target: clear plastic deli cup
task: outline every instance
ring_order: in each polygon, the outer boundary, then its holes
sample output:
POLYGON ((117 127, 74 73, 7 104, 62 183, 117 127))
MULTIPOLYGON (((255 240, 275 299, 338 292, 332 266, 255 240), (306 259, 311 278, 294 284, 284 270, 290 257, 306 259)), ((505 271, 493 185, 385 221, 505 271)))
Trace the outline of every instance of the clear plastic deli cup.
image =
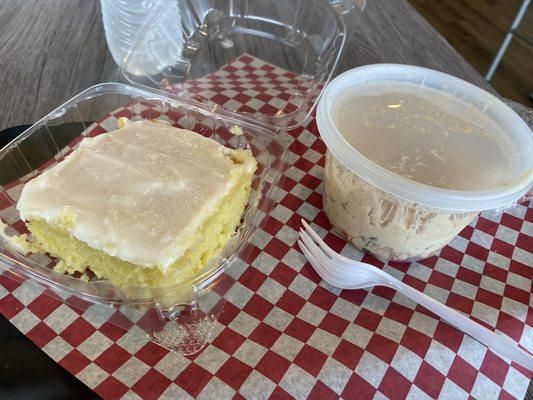
POLYGON ((531 130, 519 116, 498 98, 471 84, 446 74, 423 68, 403 65, 377 64, 353 69, 338 76, 326 87, 317 109, 318 128, 327 148, 324 182, 324 210, 333 226, 357 247, 383 259, 402 261, 427 258, 439 251, 482 211, 491 210, 500 211, 512 206, 529 192, 533 181, 533 141, 531 130))

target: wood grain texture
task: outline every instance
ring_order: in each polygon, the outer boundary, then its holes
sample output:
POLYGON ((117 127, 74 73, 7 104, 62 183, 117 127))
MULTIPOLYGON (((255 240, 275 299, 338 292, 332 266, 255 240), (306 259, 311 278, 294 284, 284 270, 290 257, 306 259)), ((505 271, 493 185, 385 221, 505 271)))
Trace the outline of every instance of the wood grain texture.
MULTIPOLYGON (((483 75, 488 71, 489 66, 498 50, 523 0, 444 0, 440 1, 424 0, 408 0, 451 44, 464 57, 483 75)), ((502 95, 531 107, 533 104, 528 95, 533 92, 533 47, 520 37, 514 37, 492 81, 493 85, 502 95)), ((519 28, 520 35, 533 40, 533 6, 529 7, 519 28)))
POLYGON ((353 35, 347 46, 345 56, 341 64, 341 69, 348 69, 355 66, 373 63, 391 62, 417 65, 439 70, 469 81, 488 90, 494 90, 476 71, 443 37, 439 35, 427 21, 405 1, 380 1, 368 0, 365 12, 356 27, 353 35))
POLYGON ((32 123, 80 91, 99 82, 119 79, 119 73, 107 49, 97 0, 11 0, 0 2, 0 129, 26 123, 32 123))
MULTIPOLYGON (((98 0, 12 0, 0 2, 0 129, 26 123, 32 123, 80 91, 96 83, 108 81, 120 81, 120 74, 110 55, 105 41, 98 0)), ((369 0, 362 16, 354 27, 354 32, 348 43, 339 71, 366 64, 384 62, 393 62, 420 65, 451 73, 486 88, 491 88, 474 69, 404 0, 369 0)))

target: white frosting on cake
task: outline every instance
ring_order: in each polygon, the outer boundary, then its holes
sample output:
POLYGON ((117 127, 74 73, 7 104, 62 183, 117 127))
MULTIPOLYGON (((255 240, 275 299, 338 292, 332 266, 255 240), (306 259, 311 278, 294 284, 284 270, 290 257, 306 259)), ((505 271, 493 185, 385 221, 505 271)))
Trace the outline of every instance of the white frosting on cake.
POLYGON ((199 228, 212 213, 233 185, 235 177, 232 171, 236 168, 254 168, 253 164, 236 164, 230 157, 233 151, 194 132, 147 121, 130 122, 122 129, 83 140, 79 147, 61 162, 26 184, 17 205, 21 218, 26 221, 41 219, 51 224, 57 223, 66 215, 73 218, 73 223, 69 230, 72 235, 92 247, 104 251, 108 254, 145 267, 159 267, 165 270, 182 255, 199 228))

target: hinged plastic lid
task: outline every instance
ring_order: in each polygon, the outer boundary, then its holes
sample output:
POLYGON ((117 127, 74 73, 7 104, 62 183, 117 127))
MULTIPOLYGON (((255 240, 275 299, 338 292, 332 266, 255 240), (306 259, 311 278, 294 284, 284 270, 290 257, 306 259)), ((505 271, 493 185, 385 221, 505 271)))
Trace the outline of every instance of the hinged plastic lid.
POLYGON ((269 0, 227 1, 203 0, 194 2, 169 0, 148 16, 138 32, 133 46, 122 67, 124 78, 133 84, 153 91, 164 92, 167 96, 199 103, 202 107, 271 128, 291 129, 303 123, 312 113, 322 89, 332 76, 345 43, 347 31, 345 19, 349 13, 351 24, 364 6, 363 0, 269 0))

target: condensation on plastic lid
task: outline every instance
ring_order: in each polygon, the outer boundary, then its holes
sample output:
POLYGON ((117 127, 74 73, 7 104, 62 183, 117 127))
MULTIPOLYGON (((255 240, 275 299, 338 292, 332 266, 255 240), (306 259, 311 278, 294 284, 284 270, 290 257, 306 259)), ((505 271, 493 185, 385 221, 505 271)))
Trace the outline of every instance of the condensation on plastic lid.
POLYGON ((474 85, 453 76, 425 68, 398 64, 375 64, 349 70, 335 78, 325 89, 317 110, 317 124, 322 138, 333 155, 345 166, 367 182, 391 194, 412 202, 435 208, 459 212, 494 210, 502 210, 514 205, 529 191, 533 183, 533 139, 531 131, 524 121, 509 107, 494 96, 474 85), (518 177, 507 185, 488 190, 468 191, 444 189, 419 183, 397 175, 366 158, 352 147, 341 134, 333 122, 332 115, 333 106, 340 95, 359 86, 379 81, 411 83, 450 94, 459 99, 476 107, 500 125, 519 151, 515 156, 520 167, 518 177))

